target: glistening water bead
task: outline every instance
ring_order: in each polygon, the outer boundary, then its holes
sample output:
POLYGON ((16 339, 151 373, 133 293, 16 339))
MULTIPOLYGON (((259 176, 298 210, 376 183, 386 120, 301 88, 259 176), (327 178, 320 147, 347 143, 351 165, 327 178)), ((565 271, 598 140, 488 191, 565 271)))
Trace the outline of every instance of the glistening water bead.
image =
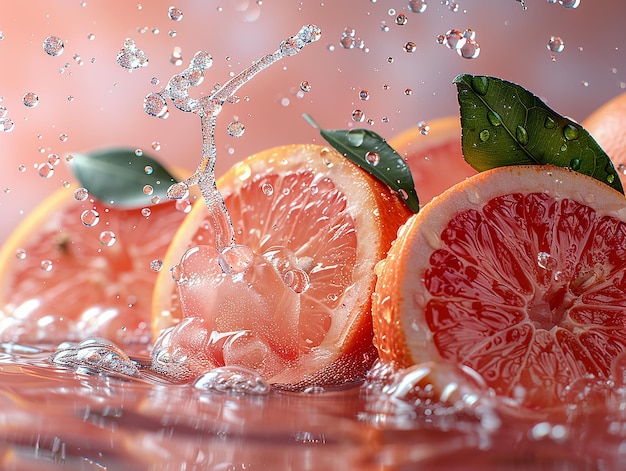
POLYGON ((45 38, 42 45, 44 52, 51 56, 58 56, 62 54, 64 50, 64 44, 62 40, 57 36, 52 35, 45 38))
POLYGON ((547 46, 547 49, 552 52, 562 52, 564 49, 564 43, 562 39, 560 37, 556 36, 551 36, 549 39, 547 46))
POLYGON ((22 100, 23 104, 28 107, 32 108, 37 106, 39 102, 39 98, 38 95, 32 92, 28 92, 23 95, 22 100))

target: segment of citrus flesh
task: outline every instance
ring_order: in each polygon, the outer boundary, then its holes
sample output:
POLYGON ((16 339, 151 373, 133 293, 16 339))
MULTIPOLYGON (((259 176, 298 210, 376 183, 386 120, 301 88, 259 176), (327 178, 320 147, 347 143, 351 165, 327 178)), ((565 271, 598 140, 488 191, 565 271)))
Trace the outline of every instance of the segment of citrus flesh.
POLYGON ((389 140, 389 144, 402 156, 407 163, 411 171, 418 196, 422 205, 427 203, 448 188, 468 177, 476 174, 475 170, 464 160, 461 147, 461 128, 458 116, 450 116, 436 119, 428 122, 428 131, 422 126, 415 126, 406 130, 389 140))
MULTIPOLYGON (((33 344, 57 344, 63 341, 77 341, 89 336, 99 336, 124 345, 146 345, 151 339, 150 318, 152 293, 157 274, 150 262, 162 259, 175 231, 184 218, 185 213, 177 209, 174 202, 149 207, 149 215, 143 215, 141 209, 125 210, 106 207, 92 199, 77 201, 73 195, 73 190, 62 188, 39 205, 14 231, 0 251, 0 341, 33 344), (85 211, 96 211, 97 223, 89 228, 80 218, 85 211)), ((86 214, 85 222, 91 225, 95 219, 95 213, 86 214)))
POLYGON ((622 182, 622 185, 626 185, 626 93, 621 93, 597 109, 580 124, 590 133, 611 159, 615 166, 622 182))
POLYGON ((169 273, 160 274, 155 292, 153 326, 156 333, 186 317, 155 345, 156 366, 177 374, 180 378, 195 376, 217 366, 234 364, 258 370, 269 382, 295 385, 339 383, 360 378, 377 357, 372 343, 371 298, 375 282, 374 266, 386 254, 399 226, 409 217, 409 211, 390 189, 334 151, 314 145, 294 145, 272 149, 253 156, 235 166, 217 182, 233 222, 239 251, 255 259, 251 269, 233 276, 222 273, 224 262, 213 246, 214 235, 206 207, 199 201, 182 225, 169 250, 165 262, 167 267, 176 265, 177 277, 187 280, 177 289, 169 273), (176 358, 183 359, 169 369, 176 358))
POLYGON ((532 408, 552 407, 562 404, 569 388, 580 378, 610 378, 615 361, 626 352, 626 277, 626 199, 613 189, 591 178, 566 169, 536 166, 501 168, 484 172, 461 183, 436 198, 402 228, 387 258, 377 269, 380 274, 376 287, 373 309, 375 340, 381 358, 402 367, 431 360, 448 360, 474 368, 499 395, 511 397, 532 408))

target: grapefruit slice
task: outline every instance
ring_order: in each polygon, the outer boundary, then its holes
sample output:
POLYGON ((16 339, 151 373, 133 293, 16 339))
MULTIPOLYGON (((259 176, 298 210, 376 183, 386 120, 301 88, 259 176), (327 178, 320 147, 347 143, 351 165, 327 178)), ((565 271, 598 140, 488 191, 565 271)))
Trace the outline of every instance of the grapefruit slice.
MULTIPOLYGON (((171 202, 149 207, 149 214, 141 209, 122 209, 108 207, 90 198, 79 202, 74 196, 73 189, 61 188, 41 203, 12 233, 0 251, 0 341, 54 345, 64 341, 78 341, 90 336, 99 336, 123 345, 145 345, 151 340, 150 317, 152 292, 157 275, 150 263, 162 259, 174 233, 186 215, 171 202), (98 213, 96 224, 88 228, 80 217, 86 210, 98 213)), ((84 219, 92 225, 95 214, 91 213, 92 220, 84 219)))
POLYGON ((475 170, 464 160, 461 147, 461 129, 459 116, 448 116, 429 121, 427 133, 423 134, 423 128, 419 126, 409 128, 388 141, 389 145, 395 149, 404 159, 407 163, 413 176, 413 180, 421 203, 425 204, 450 187, 468 177, 476 174, 475 170))
POLYGON ((379 275, 373 305, 375 340, 381 359, 402 368, 428 361, 449 361, 475 369, 500 396, 512 398, 530 408, 540 409, 558 406, 567 402, 568 390, 581 378, 609 379, 617 362, 626 351, 626 270, 626 199, 619 193, 594 179, 566 169, 540 166, 514 166, 485 171, 458 184, 435 199, 403 227, 386 260, 376 268, 379 275))
MULTIPOLYGON (((333 150, 316 145, 292 145, 268 150, 252 156, 234 166, 217 183, 233 222, 237 242, 253 250, 257 257, 272 261, 285 281, 276 281, 275 270, 267 270, 262 259, 246 284, 255 287, 254 294, 236 281, 221 282, 221 272, 202 277, 220 279, 219 283, 199 290, 182 290, 185 313, 181 308, 177 285, 165 270, 158 276, 153 307, 153 330, 155 335, 186 318, 157 342, 156 351, 167 343, 167 357, 185 358, 184 365, 175 365, 177 374, 184 370, 188 379, 216 367, 232 365, 245 366, 260 372, 270 383, 294 386, 338 384, 362 378, 377 356, 372 342, 371 297, 375 282, 374 265, 385 256, 399 228, 411 213, 392 190, 333 150), (288 266, 299 267, 298 273, 305 278, 305 288, 286 294, 284 284, 294 283, 281 269, 288 266), (223 343, 239 343, 244 352, 235 359, 226 352, 223 343)), ((215 240, 205 204, 199 201, 179 229, 166 255, 165 267, 176 266, 191 247, 198 246, 206 253, 216 250, 207 246, 215 240)))

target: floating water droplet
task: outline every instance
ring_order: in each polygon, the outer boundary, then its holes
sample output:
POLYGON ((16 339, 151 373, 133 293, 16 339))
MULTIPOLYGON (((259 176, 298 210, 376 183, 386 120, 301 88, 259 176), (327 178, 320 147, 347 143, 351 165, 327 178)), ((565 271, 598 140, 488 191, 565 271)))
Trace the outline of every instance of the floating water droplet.
POLYGON ((556 36, 551 36, 549 39, 547 46, 547 49, 551 51, 551 52, 555 52, 559 53, 563 51, 564 49, 564 43, 562 39, 560 37, 556 36))
POLYGON ((84 225, 88 227, 92 227, 98 224, 99 220, 99 214, 96 210, 90 209, 92 210, 87 210, 83 211, 80 217, 81 221, 84 225))
POLYGON ((51 260, 45 259, 47 260, 42 260, 40 263, 40 267, 43 271, 48 272, 50 272, 53 268, 53 263, 51 260))
POLYGON ((365 154, 365 159, 367 163, 373 166, 377 166, 379 164, 380 160, 380 156, 377 152, 370 151, 365 154))
POLYGON ((68 138, 68 135, 66 133, 63 133, 59 134, 59 140, 62 142, 67 142, 68 138))
POLYGON ((457 50, 462 48, 468 40, 461 31, 457 29, 452 29, 445 33, 444 38, 443 44, 445 44, 448 48, 457 50))
POLYGON ((88 198, 89 194, 87 189, 83 187, 78 187, 80 188, 75 189, 73 194, 75 199, 78 201, 84 201, 88 198))
POLYGON ((430 126, 425 121, 421 121, 419 122, 418 122, 417 126, 420 133, 421 134, 425 136, 428 135, 428 134, 430 130, 430 126))
POLYGON ((427 8, 427 2, 424 0, 409 0, 408 2, 408 6, 409 10, 415 13, 424 13, 427 8))
POLYGON ((352 120, 356 122, 361 122, 365 121, 365 114, 362 110, 358 109, 354 109, 356 110, 353 110, 351 116, 352 116, 352 120))
POLYGON ((413 92, 411 88, 407 88, 404 90, 404 94, 408 96, 410 96, 412 93, 413 92))
POLYGON ((227 127, 227 131, 230 136, 237 138, 242 137, 245 131, 245 125, 236 119, 235 121, 230 122, 227 127))
POLYGON ((485 142, 489 140, 490 136, 490 131, 487 129, 483 129, 479 134, 479 138, 481 142, 485 142))
POLYGON ((192 203, 187 199, 179 199, 175 201, 176 210, 184 213, 188 213, 191 211, 192 207, 192 203))
POLYGON ((152 195, 154 188, 150 185, 144 185, 143 189, 142 190, 144 194, 148 195, 152 195))
POLYGON ((368 90, 361 90, 359 93, 359 98, 364 101, 365 101, 369 100, 370 96, 370 95, 368 90))
POLYGON ((64 50, 64 45, 62 40, 57 36, 52 35, 45 38, 43 42, 43 49, 48 55, 53 56, 58 56, 62 54, 64 50))
POLYGON ((406 25, 408 21, 408 17, 404 14, 398 14, 395 20, 396 24, 402 26, 402 25, 406 25))
POLYGON ((37 166, 37 170, 40 177, 45 178, 49 178, 53 176, 54 174, 54 168, 50 163, 46 162, 42 163, 37 166))
POLYGON ((163 261, 159 259, 155 259, 150 262, 150 269, 153 271, 157 272, 161 270, 163 266, 163 261))
POLYGON ((261 187, 262 188, 262 192, 267 196, 272 196, 274 192, 274 190, 273 186, 269 183, 263 183, 261 187))
POLYGON ((12 119, 7 117, 2 117, 4 118, 0 118, 0 132, 9 132, 13 131, 14 127, 14 123, 12 119))
POLYGON ((477 42, 472 39, 467 39, 465 43, 461 48, 457 49, 457 53, 462 57, 466 59, 473 59, 477 58, 480 54, 480 47, 477 42))
POLYGON ((141 211, 142 216, 146 217, 147 219, 151 214, 151 209, 149 208, 142 208, 141 211))
POLYGON ((144 167, 144 172, 148 175, 149 175, 153 173, 153 167, 148 165, 144 167))
POLYGON ((311 90, 311 86, 309 82, 307 81, 302 81, 300 84, 300 89, 304 92, 308 92, 311 90))
POLYGON ((28 107, 35 107, 39 104, 39 99, 38 95, 32 92, 28 92, 23 95, 22 100, 24 105, 28 107))
POLYGON ((49 163, 54 166, 56 166, 59 164, 60 160, 59 156, 56 154, 53 153, 48 155, 48 163, 49 163))
POLYGON ((153 195, 151 199, 151 203, 156 205, 157 204, 160 202, 160 197, 156 195, 153 195))
POLYGON ((161 149, 161 146, 159 142, 157 141, 153 141, 155 142, 152 142, 151 146, 153 150, 158 151, 161 149))
POLYGON ((579 135, 579 129, 575 126, 571 124, 567 124, 564 128, 563 131, 564 137, 569 141, 575 140, 578 139, 579 135))
POLYGON ((148 65, 148 58, 142 50, 136 47, 134 40, 130 38, 126 38, 123 46, 118 53, 116 59, 119 65, 127 69, 137 69, 148 65))
POLYGON ((224 366, 212 370, 202 375, 195 380, 193 384, 193 388, 203 391, 213 391, 222 393, 241 394, 264 395, 269 393, 270 387, 268 383, 256 372, 250 369, 239 366, 224 366))
POLYGON ((173 6, 170 6, 168 10, 168 15, 170 19, 177 22, 181 21, 183 17, 183 13, 180 9, 173 6))
POLYGON ((99 235, 99 240, 101 244, 107 247, 113 246, 116 242, 116 236, 114 232, 110 231, 102 231, 99 235))
POLYGON ((410 41, 404 44, 403 49, 405 52, 412 53, 416 51, 417 47, 415 43, 410 41))
POLYGON ((387 25, 385 21, 381 21, 380 25, 380 29, 384 32, 388 32, 390 29, 388 25, 387 25))
POLYGON ((165 99, 161 94, 157 93, 149 93, 144 99, 144 110, 148 115, 157 117, 162 118, 167 115, 168 112, 167 103, 165 99))
POLYGON ((19 260, 23 260, 27 257, 27 253, 25 249, 19 248, 18 247, 15 254, 17 259, 18 258, 19 260))
POLYGON ((577 8, 580 4, 580 0, 559 0, 559 3, 566 8, 577 8))

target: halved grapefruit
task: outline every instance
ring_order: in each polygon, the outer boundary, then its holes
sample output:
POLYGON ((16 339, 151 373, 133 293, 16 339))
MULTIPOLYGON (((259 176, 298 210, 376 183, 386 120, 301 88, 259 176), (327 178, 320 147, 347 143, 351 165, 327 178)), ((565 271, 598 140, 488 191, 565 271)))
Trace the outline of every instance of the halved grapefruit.
MULTIPOLYGON (((196 269, 197 279, 205 278, 212 269, 218 282, 209 282, 198 289, 185 287, 184 294, 185 313, 181 308, 178 287, 166 269, 160 274, 156 285, 153 312, 153 330, 156 336, 164 329, 185 319, 166 334, 167 340, 159 341, 156 349, 166 350, 164 357, 183 359, 174 371, 186 370, 185 376, 193 377, 218 366, 236 364, 260 371, 268 381, 292 386, 318 384, 338 384, 362 378, 377 356, 372 341, 371 298, 375 282, 374 265, 386 255, 400 225, 411 215, 396 193, 332 149, 314 145, 292 145, 267 150, 245 159, 220 178, 217 183, 233 221, 237 243, 252 249, 260 261, 250 278, 222 281, 219 267, 196 269), (289 278, 288 267, 297 267, 295 274, 306 279, 294 293, 285 292, 284 285, 299 281, 289 278), (231 350, 235 342, 242 353, 231 360, 224 343, 231 350), (278 282, 263 260, 272 264, 284 279, 278 282)), ((215 239, 206 206, 199 201, 181 226, 170 247, 164 262, 167 269, 176 265, 190 248, 200 246, 192 255, 211 258, 216 251, 210 245, 215 239)))
POLYGON ((568 390, 580 379, 610 379, 617 361, 626 353, 626 201, 624 196, 597 180, 570 170, 548 166, 514 166, 489 170, 463 181, 436 198, 402 228, 386 260, 376 268, 379 275, 373 305, 375 340, 381 359, 402 367, 429 361, 451 361, 475 369, 499 395, 511 398, 530 408, 541 409, 562 405, 567 402, 568 390))

